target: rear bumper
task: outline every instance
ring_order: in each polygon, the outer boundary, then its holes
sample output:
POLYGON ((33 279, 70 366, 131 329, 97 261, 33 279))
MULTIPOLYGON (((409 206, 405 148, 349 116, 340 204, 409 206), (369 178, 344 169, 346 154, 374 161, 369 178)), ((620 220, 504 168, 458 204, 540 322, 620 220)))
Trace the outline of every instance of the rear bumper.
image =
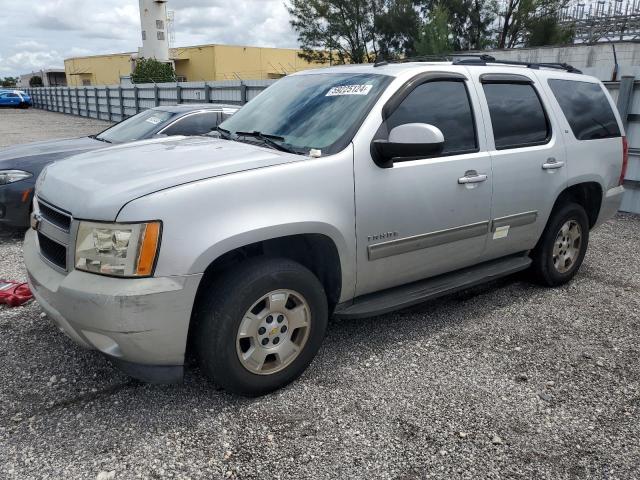
POLYGON ((192 308, 201 275, 135 279, 119 279, 82 272, 76 270, 63 274, 49 266, 40 256, 35 231, 28 230, 24 244, 24 257, 30 287, 37 301, 56 325, 75 342, 83 347, 98 350, 109 357, 128 374, 147 381, 160 382, 171 382, 181 379, 192 308))
POLYGON ((617 213, 620 207, 624 193, 624 189, 622 185, 614 188, 607 190, 604 195, 599 215, 594 228, 596 228, 610 219, 617 213))

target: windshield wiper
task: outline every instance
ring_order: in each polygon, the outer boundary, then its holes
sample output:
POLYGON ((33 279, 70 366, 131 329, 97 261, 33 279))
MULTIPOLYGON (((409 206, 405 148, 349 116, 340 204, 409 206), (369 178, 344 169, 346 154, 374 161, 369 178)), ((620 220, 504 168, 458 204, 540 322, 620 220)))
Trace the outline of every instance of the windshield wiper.
POLYGON ((229 140, 230 138, 231 140, 231 135, 230 131, 225 129, 218 126, 216 126, 215 131, 219 133, 221 137, 221 138, 229 140))
POLYGON ((103 138, 99 137, 96 135, 89 135, 89 139, 90 138, 107 143, 112 143, 112 142, 103 138))
POLYGON ((266 144, 270 146, 275 149, 289 153, 298 154, 298 152, 293 149, 286 146, 279 142, 284 142, 285 138, 281 136, 269 134, 264 134, 258 131, 248 132, 236 131, 235 134, 237 136, 244 136, 257 138, 261 140, 266 144))

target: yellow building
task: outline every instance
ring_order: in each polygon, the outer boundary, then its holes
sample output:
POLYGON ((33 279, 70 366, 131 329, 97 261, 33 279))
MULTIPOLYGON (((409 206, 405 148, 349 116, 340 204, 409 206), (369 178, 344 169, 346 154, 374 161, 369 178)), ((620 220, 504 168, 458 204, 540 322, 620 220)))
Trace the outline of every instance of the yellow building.
MULTIPOLYGON (((321 67, 321 64, 307 62, 298 56, 299 50, 290 49, 221 45, 212 44, 171 49, 171 57, 174 62, 177 76, 180 81, 252 80, 267 79, 275 79, 302 70, 321 67)), ((120 83, 120 77, 131 75, 132 53, 70 58, 64 61, 68 86, 97 85, 114 85, 120 83)))
POLYGON ((69 58, 64 61, 65 67, 65 72, 68 86, 107 85, 115 85, 120 83, 120 77, 131 75, 132 57, 133 53, 116 54, 92 56, 69 58))

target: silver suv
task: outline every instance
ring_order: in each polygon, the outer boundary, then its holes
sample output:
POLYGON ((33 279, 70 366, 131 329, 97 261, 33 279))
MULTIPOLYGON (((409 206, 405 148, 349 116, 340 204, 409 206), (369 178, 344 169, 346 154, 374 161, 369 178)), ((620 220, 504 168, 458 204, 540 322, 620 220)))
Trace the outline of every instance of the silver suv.
POLYGON ((192 352, 206 375, 229 391, 256 396, 284 386, 300 375, 318 352, 330 317, 366 317, 398 309, 528 268, 540 283, 554 287, 570 280, 582 264, 591 230, 612 216, 620 205, 627 152, 623 128, 611 98, 598 80, 557 65, 513 66, 477 59, 451 62, 423 62, 344 66, 298 73, 280 80, 219 127, 219 138, 165 138, 112 147, 53 164, 39 177, 31 229, 26 236, 24 256, 32 290, 48 316, 78 344, 103 352, 128 374, 155 383, 181 380, 186 355, 192 352))

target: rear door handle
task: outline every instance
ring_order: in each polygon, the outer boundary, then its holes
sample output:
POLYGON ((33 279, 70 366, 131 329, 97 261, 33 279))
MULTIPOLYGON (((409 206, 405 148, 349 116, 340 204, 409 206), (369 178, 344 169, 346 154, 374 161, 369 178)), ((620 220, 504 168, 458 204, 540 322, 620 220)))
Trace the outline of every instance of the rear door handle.
POLYGON ((476 170, 472 170, 465 172, 465 176, 458 179, 458 184, 465 184, 480 183, 486 181, 488 177, 486 174, 478 174, 476 170))
POLYGON ((542 169, 548 170, 561 168, 564 166, 564 162, 560 161, 558 161, 554 158, 552 157, 547 159, 546 163, 542 164, 542 169))

